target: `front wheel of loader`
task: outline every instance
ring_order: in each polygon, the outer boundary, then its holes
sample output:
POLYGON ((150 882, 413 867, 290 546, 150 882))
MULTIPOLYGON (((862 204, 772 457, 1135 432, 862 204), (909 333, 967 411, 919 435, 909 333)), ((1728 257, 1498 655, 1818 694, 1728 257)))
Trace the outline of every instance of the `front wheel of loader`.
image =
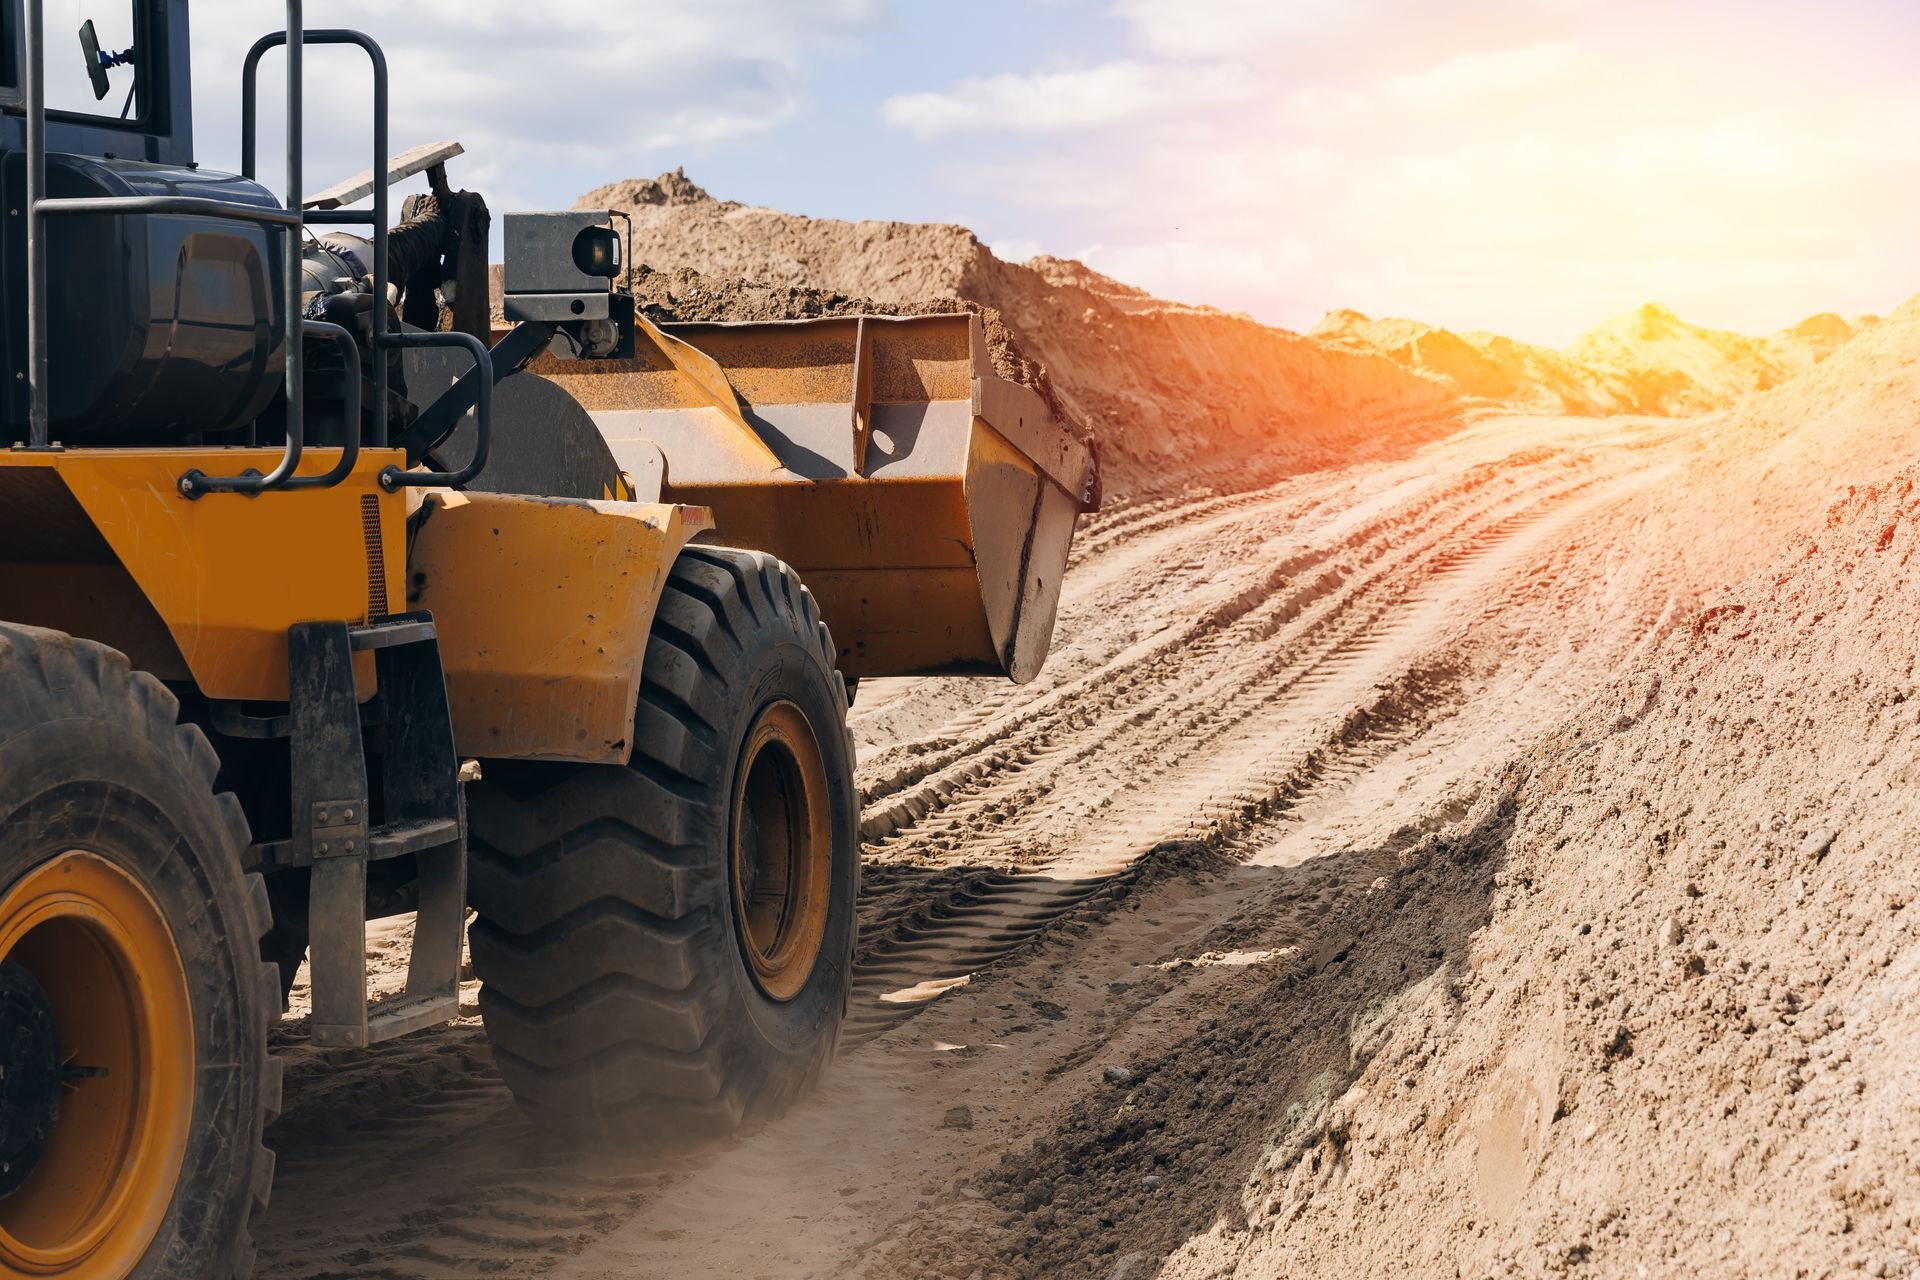
POLYGON ((722 1135, 774 1116, 811 1082, 834 1051, 848 999, 858 872, 857 812, 845 687, 813 598, 787 566, 764 554, 697 545, 682 552, 663 591, 646 654, 629 766, 489 763, 469 791, 471 952, 485 1025, 502 1075, 528 1110, 575 1131, 670 1145, 722 1135))
POLYGON ((173 695, 111 650, 57 633, 0 624, 0 1029, 0 1274, 116 1280, 231 1280, 252 1272, 251 1219, 265 1205, 273 1161, 260 1142, 265 1119, 279 1106, 279 1079, 266 1055, 266 1029, 278 1008, 273 973, 258 955, 268 907, 261 880, 240 870, 249 832, 237 801, 214 790, 216 755, 198 730, 177 724, 173 695))

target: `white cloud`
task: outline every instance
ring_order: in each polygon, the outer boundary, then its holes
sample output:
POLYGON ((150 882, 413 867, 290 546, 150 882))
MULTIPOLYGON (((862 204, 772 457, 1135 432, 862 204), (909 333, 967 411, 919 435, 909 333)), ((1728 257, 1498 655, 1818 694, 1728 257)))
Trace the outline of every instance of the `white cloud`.
POLYGON ((1180 4, 1159 0, 1115 0, 1113 12, 1131 24, 1142 43, 1157 54, 1195 58, 1242 56, 1273 44, 1332 29, 1347 29, 1364 21, 1362 0, 1181 0, 1180 4))
MULTIPOLYGON (((868 38, 887 18, 886 0, 620 0, 552 0, 536 5, 468 0, 328 0, 305 5, 308 24, 363 29, 385 48, 390 70, 392 150, 451 137, 468 150, 452 175, 457 184, 485 191, 496 208, 566 204, 577 193, 611 178, 643 174, 736 139, 774 129, 799 113, 820 63, 868 38)), ((240 61, 251 41, 283 20, 281 7, 252 0, 194 0, 193 15, 198 146, 204 163, 223 168, 237 160, 240 61)), ((358 51, 315 48, 307 56, 308 190, 365 168, 370 158, 370 79, 358 51)), ((262 178, 279 189, 280 55, 274 52, 262 63, 262 178)))
POLYGON ((1301 278, 1314 264, 1312 247, 1297 237, 1275 234, 1256 245, 1209 240, 1187 239, 1088 245, 1075 255, 1101 273, 1164 298, 1217 300, 1222 308, 1233 309, 1248 296, 1247 286, 1257 281, 1263 292, 1301 278))
POLYGON ((967 79, 947 90, 907 93, 888 99, 881 108, 886 121, 924 139, 965 132, 1000 132, 1046 133, 1110 125, 1236 100, 1251 92, 1254 82, 1243 68, 1230 63, 1204 67, 1122 61, 1076 70, 967 79))
POLYGON ((1463 54, 1432 67, 1389 79, 1384 92, 1393 107, 1418 110, 1451 109, 1486 99, 1549 91, 1583 68, 1584 58, 1574 42, 1561 38, 1524 47, 1463 54))
POLYGON ((1766 331, 1818 310, 1885 310, 1920 283, 1920 251, 1904 224, 1920 193, 1920 90, 1902 82, 1780 94, 1778 82, 1749 66, 1661 74, 1639 58, 1591 46, 1549 41, 1450 57, 1424 68, 1360 79, 1339 93, 1304 89, 1226 111, 1172 111, 1149 126, 1093 131, 1067 145, 1021 144, 952 163, 953 180, 1023 205, 1036 217, 1099 230, 1086 256, 1097 269, 1170 298, 1212 303, 1301 329, 1332 305, 1504 332, 1557 345, 1606 316, 1656 298, 1707 324, 1766 331))
POLYGON ((1044 249, 1041 243, 1034 239, 1016 237, 997 240, 987 246, 995 255, 1004 261, 1017 263, 1024 262, 1043 253, 1044 249))
POLYGON ((1114 0, 1110 12, 1127 23, 1137 41, 1152 53, 1179 58, 1247 58, 1297 55, 1304 61, 1347 72, 1380 57, 1392 60, 1408 52, 1428 60, 1447 51, 1498 42, 1514 43, 1543 28, 1555 27, 1588 0, 1458 0, 1440 5, 1428 0, 1177 0, 1114 0))
MULTIPOLYGON (((773 202, 798 185, 803 208, 852 216, 958 216, 989 232, 1011 257, 1084 244, 1098 268, 1172 298, 1208 302, 1300 327, 1337 304, 1554 341, 1653 295, 1710 324, 1769 328, 1816 309, 1884 309, 1920 279, 1920 247, 1907 224, 1920 195, 1920 91, 1862 42, 1900 48, 1901 25, 1782 13, 1766 24, 1719 21, 1655 0, 1457 0, 1101 0, 1121 53, 1004 41, 967 49, 974 79, 927 80, 923 60, 879 77, 861 52, 902 32, 906 57, 977 17, 962 9, 889 0, 410 0, 308 0, 313 25, 363 27, 386 45, 394 75, 393 149, 455 136, 469 149, 452 176, 502 209, 551 206, 610 179, 766 153, 774 177, 724 193, 773 202), (914 89, 881 102, 875 83, 914 89)), ((261 0, 193 0, 201 159, 229 168, 236 152, 239 57, 279 9, 261 0)), ((344 52, 314 53, 309 72, 309 189, 366 167, 367 78, 344 52)), ((268 62, 265 160, 277 159, 277 55, 268 62)))

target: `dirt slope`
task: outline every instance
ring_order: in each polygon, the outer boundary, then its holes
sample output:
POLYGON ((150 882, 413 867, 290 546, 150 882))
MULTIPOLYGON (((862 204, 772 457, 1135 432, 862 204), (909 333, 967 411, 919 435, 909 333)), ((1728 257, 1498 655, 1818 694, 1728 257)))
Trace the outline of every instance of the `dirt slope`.
POLYGON ((1761 338, 1691 325, 1657 303, 1610 320, 1583 335, 1566 349, 1566 357, 1584 369, 1617 411, 1668 414, 1702 412, 1729 405, 1742 396, 1769 389, 1826 357, 1871 323, 1857 325, 1830 314, 1817 315, 1792 328, 1761 338))
POLYGON ((1053 1132, 1005 1160, 987 1184, 1009 1249, 1029 1250, 1050 1274, 1104 1275, 1118 1260, 1165 1277, 1319 1274, 1912 1275, 1920 1270, 1920 1017, 1910 997, 1920 977, 1911 840, 1920 684, 1920 502, 1911 461, 1920 388, 1920 301, 1809 376, 1658 444, 1674 466, 1541 555, 1483 620, 1439 642, 1456 664, 1551 669, 1549 654, 1638 633, 1651 643, 1557 717, 1520 703, 1516 739, 1398 830, 1328 851, 1379 873, 1371 892, 1335 899, 1314 929, 1284 922, 1292 887, 1253 895, 1207 942, 1207 952, 1248 956, 1295 948, 1278 973, 1228 986, 1204 1016, 1070 1108, 1053 1132))
MULTIPOLYGON (((618 183, 583 195, 576 207, 621 209, 634 216, 637 260, 673 279, 685 268, 726 290, 736 281, 788 291, 804 306, 809 294, 871 300, 893 309, 963 302, 996 312, 1030 357, 1047 369, 1067 414, 1090 427, 1101 448, 1109 492, 1117 495, 1167 488, 1172 481, 1230 475, 1235 483, 1356 456, 1383 456, 1433 434, 1450 422, 1454 398, 1447 386, 1370 352, 1336 349, 1237 315, 1161 301, 1064 259, 1038 258, 1024 265, 1001 261, 967 229, 949 225, 815 219, 712 199, 677 172, 658 179, 618 183)), ((680 311, 676 297, 659 299, 665 310, 680 311)))
POLYGON ((1726 588, 1765 565, 1793 539, 1819 529, 1825 510, 1851 487, 1880 483, 1912 463, 1916 448, 1916 404, 1920 404, 1920 298, 1912 299, 1844 345, 1825 363, 1702 421, 1687 443, 1691 455, 1685 482, 1641 499, 1622 512, 1620 538, 1635 561, 1667 558, 1703 594, 1726 588))
MULTIPOLYGON (((1355 455, 1356 424, 1399 421, 1356 389, 1375 373, 1401 389, 1479 367, 1425 329, 1377 329, 1434 367, 1415 371, 1377 353, 1313 365, 1324 344, 1157 300, 1069 261, 1000 264, 941 229, 911 229, 989 283, 879 306, 978 305, 1005 271, 1006 359, 1073 307, 1083 315, 1054 367, 1063 398, 1138 395, 1096 421, 1138 486, 1080 527, 1050 664, 1029 686, 959 680, 864 681, 854 711, 865 885, 846 1049, 821 1091, 765 1130, 695 1155, 566 1150, 514 1108, 490 1065, 468 982, 460 1022, 358 1054, 305 1047, 299 1013, 277 1034, 288 1062, 287 1110, 270 1134, 283 1174, 260 1238, 263 1280, 854 1276, 1188 1278, 1299 1275, 1920 1275, 1920 956, 1913 843, 1920 736, 1920 299, 1859 334, 1818 317, 1789 341, 1742 339, 1785 380, 1701 416, 1467 415, 1431 441, 1409 427, 1376 456, 1355 455), (1177 440, 1241 471, 1234 484, 1177 486, 1152 437, 1186 405, 1209 395, 1261 405, 1286 432, 1179 424, 1177 440), (1293 376, 1208 384, 1199 374, 1243 349, 1293 376)), ((661 315, 773 316, 869 305, 850 237, 870 225, 884 276, 890 224, 818 224, 719 203, 674 174, 618 197, 712 260, 642 274, 642 301, 661 315), (803 270, 741 283, 754 226, 803 270)), ((1655 318, 1643 326, 1671 363, 1743 386, 1702 354, 1702 339, 1655 318)), ((404 981, 404 926, 386 921, 371 936, 376 988, 404 981)), ((1515 344, 1499 352, 1539 376, 1561 357, 1515 344)), ((1634 340, 1613 349, 1632 391, 1634 340)))
POLYGON ((1330 311, 1310 335, 1329 345, 1382 354, 1407 368, 1441 380, 1463 396, 1500 402, 1504 407, 1536 412, 1587 414, 1624 413, 1687 415, 1723 408, 1811 368, 1878 321, 1870 316, 1849 320, 1827 312, 1761 338, 1686 324, 1667 308, 1650 304, 1594 328, 1561 352, 1485 332, 1454 333, 1438 326, 1396 318, 1373 318, 1352 310, 1330 311))
POLYGON ((1329 312, 1309 335, 1329 345, 1384 354, 1397 363, 1446 382, 1464 396, 1501 402, 1504 406, 1525 411, 1584 414, 1617 411, 1622 407, 1595 385, 1588 371, 1557 351, 1480 331, 1461 334, 1417 321, 1369 317, 1352 309, 1329 312))
POLYGON ((1814 366, 1875 320, 1823 314, 1764 338, 1703 329, 1654 304, 1602 324, 1561 352, 1490 333, 1460 333, 1415 321, 1333 311, 1307 336, 1262 326, 1242 316, 1161 300, 1070 260, 1041 255, 1021 265, 1000 260, 967 229, 953 225, 817 219, 716 199, 677 170, 653 179, 623 181, 586 193, 575 207, 619 209, 635 217, 636 259, 675 282, 689 270, 705 283, 655 293, 661 314, 717 310, 699 296, 741 290, 757 295, 732 311, 771 315, 784 295, 796 316, 819 313, 820 298, 889 310, 961 302, 991 310, 1035 363, 1050 370, 1068 414, 1089 425, 1111 454, 1117 492, 1164 487, 1170 477, 1239 470, 1251 456, 1267 475, 1352 456, 1354 447, 1401 448, 1456 402, 1490 402, 1505 410, 1555 414, 1694 414, 1718 409, 1814 366))
POLYGON ((1880 317, 1872 315, 1857 316, 1850 320, 1833 313, 1819 313, 1793 326, 1770 335, 1764 340, 1771 359, 1783 369, 1800 371, 1820 362, 1854 337, 1878 324, 1880 317))
MULTIPOLYGON (((1920 732, 1913 706, 1920 623, 1907 603, 1920 585, 1920 503, 1909 471, 1836 505, 1823 528, 1677 632, 1651 663, 1589 704, 1527 762, 1507 769, 1460 838, 1418 849, 1401 893, 1418 894, 1490 874, 1492 913, 1457 964, 1397 993, 1391 1028, 1355 1051, 1364 1064, 1292 1141, 1251 1171, 1251 1229, 1193 1243, 1163 1275, 1214 1275, 1224 1256, 1247 1276, 1447 1262, 1474 1273, 1834 1274, 1910 1275, 1920 1258, 1920 1014, 1911 997, 1920 978, 1908 833, 1920 816, 1912 785, 1920 732)), ((1367 927, 1383 943, 1399 925, 1384 914, 1367 927)))
MULTIPOLYGON (((821 1092, 768 1130, 693 1158, 561 1150, 510 1106, 470 1014, 461 1024, 354 1056, 289 1049, 288 1111, 271 1136, 284 1175, 262 1238, 263 1277, 710 1276, 1144 1276, 1672 1274, 1910 1273, 1920 1168, 1910 857, 1914 720, 1916 500, 1905 480, 1875 488, 1909 461, 1920 394, 1920 303, 1789 385, 1709 419, 1484 418, 1401 459, 1298 475, 1261 489, 1124 502, 1086 522, 1066 584, 1054 657, 1033 685, 873 681, 855 706, 866 886, 848 1049, 821 1092)), ((401 981, 400 949, 382 932, 381 982, 401 981)))

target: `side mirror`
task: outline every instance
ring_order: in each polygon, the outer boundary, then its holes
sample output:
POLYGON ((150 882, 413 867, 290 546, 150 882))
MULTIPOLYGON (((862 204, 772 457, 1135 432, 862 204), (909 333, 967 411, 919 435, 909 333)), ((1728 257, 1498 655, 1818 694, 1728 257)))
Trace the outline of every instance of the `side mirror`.
POLYGON ((104 100, 111 89, 101 55, 93 20, 87 19, 78 33, 87 64, 87 70, 96 100, 104 100))

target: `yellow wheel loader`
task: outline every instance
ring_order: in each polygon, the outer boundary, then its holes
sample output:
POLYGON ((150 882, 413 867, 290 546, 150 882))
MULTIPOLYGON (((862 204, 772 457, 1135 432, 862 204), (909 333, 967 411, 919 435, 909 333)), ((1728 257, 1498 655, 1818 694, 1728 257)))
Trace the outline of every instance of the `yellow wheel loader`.
POLYGON ((200 168, 191 151, 187 0, 102 0, 74 44, 43 39, 41 0, 0 0, 0 254, 7 447, 0 451, 0 1274, 63 1277, 241 1277, 252 1269, 249 1222, 267 1200, 273 1162, 262 1141, 282 1092, 266 1035, 304 964, 312 1043, 350 1051, 454 1018, 465 943, 498 1065, 530 1112, 646 1149, 773 1116, 831 1057, 847 999, 859 873, 848 700, 859 677, 968 672, 1029 679, 1044 660, 1074 519, 1096 499, 1092 457, 1032 392, 993 377, 978 320, 968 314, 733 326, 648 324, 618 282, 629 251, 619 220, 597 213, 507 215, 504 325, 489 312, 485 202, 448 184, 449 144, 391 157, 385 57, 362 33, 305 29, 298 0, 244 60, 241 172, 200 168), (303 198, 301 89, 311 45, 366 55, 374 71, 373 164, 364 178, 303 198), (286 198, 255 181, 257 71, 269 55, 286 68, 286 198), (365 922, 412 915, 406 988, 369 1003, 365 922), (389 218, 389 186, 424 172, 429 190, 389 218))

